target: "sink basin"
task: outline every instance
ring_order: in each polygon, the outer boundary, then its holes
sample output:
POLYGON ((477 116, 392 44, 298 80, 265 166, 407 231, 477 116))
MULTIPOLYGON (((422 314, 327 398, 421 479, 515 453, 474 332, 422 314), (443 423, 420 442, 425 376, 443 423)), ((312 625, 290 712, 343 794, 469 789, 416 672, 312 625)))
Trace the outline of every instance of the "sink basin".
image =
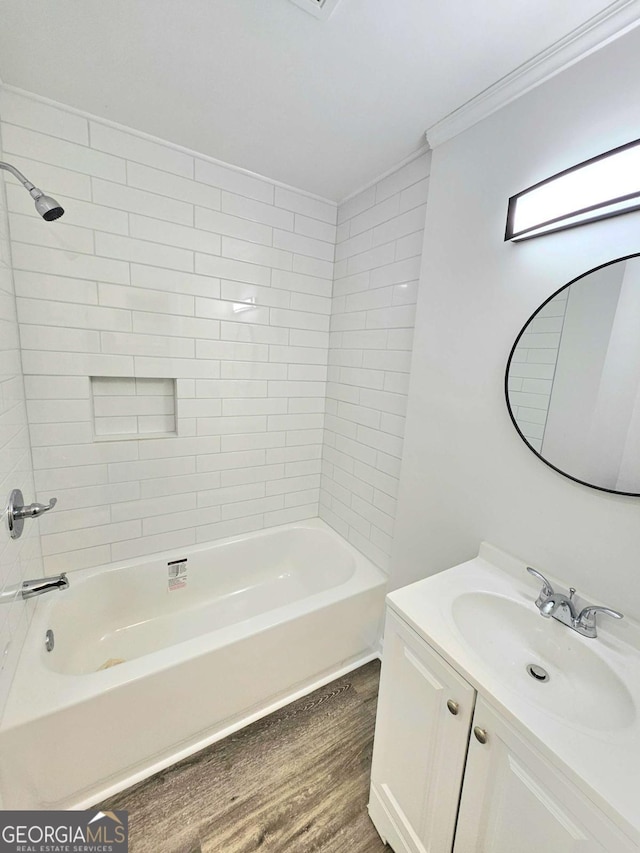
POLYGON ((458 632, 471 651, 509 688, 540 708, 570 724, 597 730, 621 729, 631 725, 635 718, 635 704, 626 686, 604 657, 598 651, 598 639, 585 639, 556 620, 542 618, 535 605, 494 593, 476 591, 459 593, 452 601, 451 613, 458 632), (538 680, 526 671, 529 664, 543 668, 550 677, 545 681, 538 680))

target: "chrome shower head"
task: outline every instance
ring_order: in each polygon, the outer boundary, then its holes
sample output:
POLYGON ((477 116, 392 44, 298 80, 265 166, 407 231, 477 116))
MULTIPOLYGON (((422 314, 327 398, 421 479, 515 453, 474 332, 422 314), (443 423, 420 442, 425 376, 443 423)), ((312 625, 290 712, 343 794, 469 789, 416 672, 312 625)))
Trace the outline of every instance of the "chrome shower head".
POLYGON ((46 221, 52 221, 58 219, 64 214, 64 210, 58 202, 50 196, 46 195, 36 188, 30 194, 34 197, 36 210, 46 221), (38 196, 34 195, 35 190, 40 194, 38 196))
POLYGON ((34 200, 37 212, 47 221, 53 221, 63 216, 64 210, 60 204, 53 198, 43 193, 40 189, 36 187, 20 172, 16 168, 5 162, 0 162, 0 168, 8 171, 13 174, 28 191, 34 200))

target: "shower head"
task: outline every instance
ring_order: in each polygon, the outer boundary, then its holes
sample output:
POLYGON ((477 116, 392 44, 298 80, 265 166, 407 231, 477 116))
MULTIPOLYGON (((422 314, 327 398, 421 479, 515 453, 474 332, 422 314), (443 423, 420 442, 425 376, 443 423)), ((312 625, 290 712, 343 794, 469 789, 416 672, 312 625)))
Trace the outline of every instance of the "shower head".
POLYGON ((58 219, 64 214, 64 210, 56 200, 49 196, 34 188, 41 194, 35 196, 33 190, 31 193, 35 200, 35 206, 38 213, 47 221, 52 221, 58 219))
POLYGON ((0 168, 8 171, 13 174, 28 191, 34 200, 37 212, 47 221, 53 221, 63 216, 64 210, 60 204, 53 198, 43 193, 40 189, 36 187, 20 172, 16 168, 5 162, 0 162, 0 168))

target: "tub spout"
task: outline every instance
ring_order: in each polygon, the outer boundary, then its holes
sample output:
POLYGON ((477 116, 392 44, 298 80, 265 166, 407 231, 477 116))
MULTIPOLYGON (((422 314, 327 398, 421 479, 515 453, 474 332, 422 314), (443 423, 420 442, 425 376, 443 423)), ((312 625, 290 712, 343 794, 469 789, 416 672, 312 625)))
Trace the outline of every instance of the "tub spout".
POLYGON ((21 590, 21 595, 24 600, 56 589, 60 590, 67 589, 70 585, 65 572, 59 575, 52 577, 27 580, 22 583, 21 590))

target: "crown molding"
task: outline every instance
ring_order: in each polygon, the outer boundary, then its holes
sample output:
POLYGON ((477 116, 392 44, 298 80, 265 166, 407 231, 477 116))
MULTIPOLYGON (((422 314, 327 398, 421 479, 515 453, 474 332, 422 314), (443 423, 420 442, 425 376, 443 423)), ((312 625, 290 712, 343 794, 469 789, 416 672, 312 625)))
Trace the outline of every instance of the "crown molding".
POLYGON ((517 68, 429 128, 425 134, 430 147, 434 148, 454 137, 587 56, 630 31, 640 24, 640 0, 618 0, 548 48, 517 68))

